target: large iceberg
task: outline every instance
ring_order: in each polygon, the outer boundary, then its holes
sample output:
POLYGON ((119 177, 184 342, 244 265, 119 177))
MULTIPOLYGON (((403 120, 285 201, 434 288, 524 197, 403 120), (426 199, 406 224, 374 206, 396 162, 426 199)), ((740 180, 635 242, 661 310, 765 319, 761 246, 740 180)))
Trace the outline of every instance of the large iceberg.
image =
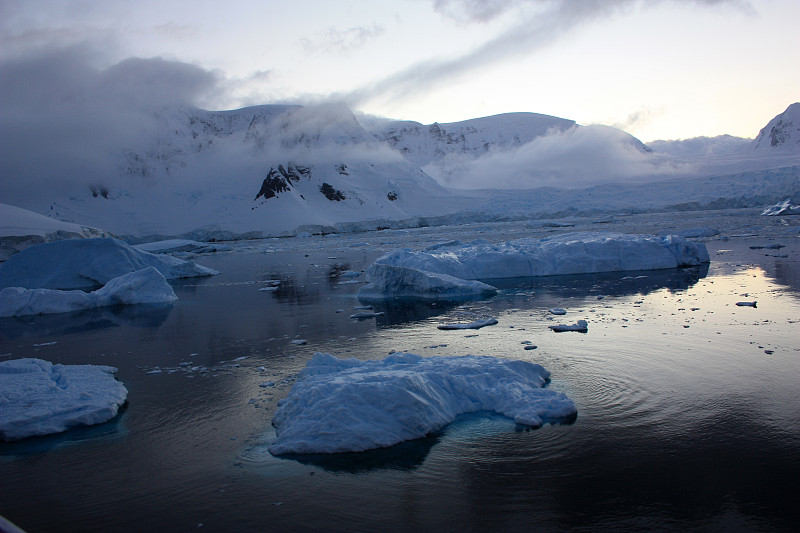
POLYGON ((117 416, 119 407, 125 403, 128 391, 112 374, 118 370, 110 366, 87 365, 56 365, 40 359, 27 358, 0 362, 0 440, 11 441, 27 437, 61 432, 75 426, 99 424, 117 416))
POLYGON ((550 373, 540 365, 518 360, 506 360, 487 356, 425 357, 408 353, 395 353, 381 360, 340 359, 330 354, 316 353, 299 376, 288 396, 281 402, 273 420, 278 437, 269 450, 274 455, 293 453, 333 453, 374 449, 425 436, 453 421, 459 414, 484 410, 494 411, 513 419, 518 423, 538 427, 544 423, 571 419, 576 415, 576 406, 565 394, 544 388, 550 373))
POLYGON ((173 303, 178 299, 172 288, 161 273, 152 266, 141 270, 129 273, 111 280, 102 288, 92 292, 86 292, 79 290, 27 289, 20 287, 7 287, 0 290, 0 317, 58 313, 77 311, 120 304, 154 304, 173 303))
POLYGON ((418 288, 408 287, 415 279, 408 271, 425 273, 414 275, 422 279, 431 276, 449 276, 451 280, 487 280, 505 278, 664 269, 699 265, 710 261, 705 244, 688 241, 685 237, 673 235, 663 236, 597 232, 580 232, 541 239, 525 238, 499 243, 475 243, 417 251, 405 249, 393 251, 376 260, 367 271, 368 284, 359 291, 359 298, 373 299, 377 297, 391 298, 399 294, 425 294, 429 297, 436 297, 436 293, 430 293, 424 285, 418 288))
POLYGON ((0 266, 0 288, 9 287, 60 289, 74 289, 101 286, 120 276, 153 266, 167 279, 216 275, 217 271, 198 265, 193 262, 166 255, 158 255, 139 250, 119 240, 111 238, 93 238, 89 239, 69 239, 32 246, 11 257, 0 266))

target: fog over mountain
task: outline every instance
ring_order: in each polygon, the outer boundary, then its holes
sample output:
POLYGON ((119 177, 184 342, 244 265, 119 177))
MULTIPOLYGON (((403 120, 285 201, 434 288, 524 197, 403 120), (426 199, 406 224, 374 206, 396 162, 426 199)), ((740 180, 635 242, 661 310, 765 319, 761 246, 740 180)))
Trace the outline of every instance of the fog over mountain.
MULTIPOLYGON (((533 113, 509 113, 452 123, 419 124, 354 114, 345 104, 263 105, 228 111, 205 111, 192 104, 225 85, 214 74, 193 65, 160 59, 130 59, 103 69, 95 67, 85 49, 74 49, 43 52, 0 62, 0 128, 7 133, 0 148, 1 202, 69 222, 135 237, 191 234, 198 238, 219 238, 371 228, 431 223, 431 217, 457 217, 539 216, 571 210, 641 209, 641 202, 614 191, 651 184, 719 175, 737 175, 727 195, 772 199, 795 187, 791 171, 782 171, 755 194, 741 189, 740 184, 761 179, 765 170, 799 166, 797 103, 770 122, 751 145, 731 137, 645 144, 621 130, 602 125, 580 125, 569 119, 533 113), (598 187, 605 192, 588 200, 585 191, 598 187)), ((660 193, 647 201, 648 207, 692 201, 693 186, 654 186, 660 193)))

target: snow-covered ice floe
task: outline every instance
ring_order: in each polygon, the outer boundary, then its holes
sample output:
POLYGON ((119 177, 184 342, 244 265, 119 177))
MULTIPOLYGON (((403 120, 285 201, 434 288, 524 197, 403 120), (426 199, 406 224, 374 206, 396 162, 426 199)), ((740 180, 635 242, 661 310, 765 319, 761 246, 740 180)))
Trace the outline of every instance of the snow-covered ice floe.
POLYGON ((555 332, 569 332, 567 331, 584 332, 582 333, 588 332, 588 325, 587 321, 583 320, 579 320, 574 324, 568 325, 564 324, 554 325, 548 327, 555 332))
POLYGON ((437 328, 441 330, 450 330, 473 329, 479 329, 483 327, 491 325, 495 325, 499 322, 494 318, 487 318, 468 323, 453 323, 438 325, 437 328))
POLYGON ((278 438, 269 450, 273 455, 290 454, 354 452, 390 446, 406 440, 420 438, 445 426, 460 414, 484 410, 493 411, 513 419, 518 423, 538 427, 545 423, 569 420, 577 414, 575 404, 565 394, 544 388, 550 373, 540 365, 518 360, 508 360, 485 356, 425 357, 409 353, 395 353, 381 360, 340 359, 330 354, 316 353, 299 375, 288 396, 281 402, 273 420, 278 438))
POLYGON ((115 379, 113 374, 117 369, 109 366, 87 365, 56 365, 40 359, 27 358, 0 362, 0 440, 11 441, 28 437, 62 432, 74 426, 98 424, 111 419, 117 415, 119 407, 125 403, 128 391, 123 384, 115 379))
POLYGON ((5 317, 70 312, 122 304, 158 304, 173 303, 178 299, 172 288, 161 273, 152 266, 110 280, 104 287, 92 292, 86 292, 79 290, 27 289, 20 287, 7 287, 0 290, 0 317, 5 317))
POLYGON ((764 216, 773 216, 796 215, 800 215, 800 204, 796 205, 791 205, 791 199, 787 198, 782 202, 766 208, 761 214, 764 216))
POLYGON ((369 283, 360 289, 358 293, 358 298, 364 301, 394 299, 423 299, 458 300, 479 297, 486 297, 495 295, 498 291, 495 287, 478 281, 462 279, 443 273, 438 273, 375 262, 367 270, 367 278, 369 283))
POLYGON ((367 270, 368 284, 359 291, 359 299, 385 299, 403 297, 443 298, 485 295, 491 295, 493 287, 470 280, 508 278, 625 271, 666 269, 699 265, 710 261, 706 246, 702 243, 691 242, 680 236, 637 235, 605 232, 581 232, 561 235, 542 239, 526 238, 500 243, 474 243, 416 251, 405 249, 393 251, 376 260, 367 270))
POLYGON ((0 266, 0 287, 11 287, 59 289, 75 289, 104 285, 114 278, 153 266, 167 279, 217 275, 217 271, 198 265, 193 262, 166 255, 158 255, 139 250, 119 240, 111 238, 91 238, 87 239, 69 239, 32 246, 11 257, 0 266))
POLYGON ((140 250, 152 253, 170 254, 185 253, 193 253, 197 254, 212 253, 222 251, 230 251, 232 247, 215 243, 209 243, 186 239, 168 239, 166 240, 156 241, 134 245, 134 247, 140 250))

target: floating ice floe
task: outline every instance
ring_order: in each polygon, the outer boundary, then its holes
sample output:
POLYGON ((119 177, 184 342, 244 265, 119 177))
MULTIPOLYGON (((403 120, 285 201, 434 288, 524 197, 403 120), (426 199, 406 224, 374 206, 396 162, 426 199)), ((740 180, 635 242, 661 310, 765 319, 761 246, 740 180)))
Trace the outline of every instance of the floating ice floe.
POLYGON ((478 297, 494 296, 498 290, 490 285, 477 281, 463 279, 442 273, 437 273, 376 262, 368 268, 367 273, 368 284, 361 288, 358 293, 358 298, 365 301, 391 299, 426 299, 457 300, 478 297))
POLYGON ((555 332, 565 332, 569 331, 582 332, 588 332, 588 325, 587 321, 583 320, 578 320, 576 324, 568 325, 562 324, 549 326, 549 328, 555 332))
POLYGON ((362 320, 366 319, 373 318, 384 315, 384 312, 362 311, 364 312, 353 313, 349 318, 357 320, 362 320))
POLYGON ((0 362, 0 440, 11 441, 28 437, 62 432, 72 427, 102 423, 116 416, 120 406, 125 403, 128 390, 112 376, 117 369, 109 366, 87 365, 56 365, 40 359, 26 358, 0 362))
POLYGON ((791 205, 791 198, 787 198, 782 202, 766 208, 761 214, 764 216, 772 216, 795 215, 800 215, 800 204, 796 205, 791 205))
POLYGON ((472 329, 479 329, 486 326, 493 325, 498 323, 497 319, 493 318, 488 318, 480 320, 469 323, 454 323, 438 325, 437 328, 441 330, 449 330, 472 329))
POLYGON ((554 309, 550 309, 549 312, 554 315, 564 315, 568 312, 565 309, 561 308, 552 308, 554 309))
POLYGON ((134 247, 140 250, 152 253, 170 254, 181 253, 192 253, 197 254, 212 253, 222 251, 228 251, 233 249, 229 246, 213 243, 209 243, 186 239, 166 239, 168 240, 157 241, 139 244, 134 247))
POLYGON ((476 287, 470 280, 595 273, 604 272, 664 269, 699 265, 710 261, 705 244, 691 242, 680 236, 635 235, 604 232, 582 232, 540 239, 526 238, 500 243, 476 243, 418 251, 405 249, 393 251, 376 260, 367 270, 368 284, 359 291, 359 299, 384 299, 401 297, 424 298, 444 298, 491 295, 493 288, 484 284, 476 287))
POLYGON ((406 353, 395 353, 381 360, 367 361, 337 358, 329 354, 317 353, 301 372, 287 397, 281 401, 273 421, 278 438, 269 449, 272 454, 354 452, 389 446, 400 442, 425 436, 453 421, 459 414, 483 410, 494 411, 513 419, 518 423, 538 427, 544 423, 568 420, 576 415, 576 406, 565 394, 543 388, 551 374, 539 365, 517 360, 506 360, 487 356, 427 357, 406 353))
POLYGON ((85 292, 78 290, 28 289, 20 287, 6 287, 0 291, 0 317, 4 317, 71 312, 122 304, 158 304, 173 303, 178 299, 172 288, 161 273, 152 266, 111 279, 104 287, 92 292, 85 292))
POLYGON ((119 240, 110 238, 90 238, 86 239, 69 239, 32 246, 14 255, 0 266, 0 287, 12 287, 58 289, 75 289, 104 285, 114 278, 153 266, 167 279, 216 275, 217 271, 168 255, 157 255, 137 249, 119 240))
POLYGON ((756 308, 757 306, 757 301, 739 301, 741 302, 736 302, 735 306, 746 307, 751 307, 756 308))

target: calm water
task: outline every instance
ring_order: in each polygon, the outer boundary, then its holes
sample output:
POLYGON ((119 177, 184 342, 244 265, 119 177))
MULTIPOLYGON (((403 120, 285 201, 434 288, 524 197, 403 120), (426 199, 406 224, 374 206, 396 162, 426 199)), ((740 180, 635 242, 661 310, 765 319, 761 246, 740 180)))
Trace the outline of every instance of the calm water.
MULTIPOLYGON (((687 228, 715 223, 724 234, 708 242, 713 261, 707 269, 503 281, 501 294, 493 299, 454 305, 389 306, 378 319, 351 321, 358 286, 341 272, 363 269, 383 251, 399 246, 420 247, 452 238, 497 240, 553 229, 506 224, 240 243, 235 251, 196 258, 201 263, 224 272, 219 277, 175 283, 179 301, 171 307, 113 309, 84 314, 0 320, 0 358, 37 357, 64 364, 112 364, 129 391, 129 405, 113 422, 52 437, 0 445, 0 513, 29 531, 500 530, 677 530, 758 531, 795 530, 800 517, 794 485, 800 474, 800 273, 796 226, 737 213, 697 215, 687 228), (467 414, 431 437, 368 453, 275 458, 266 453, 273 411, 313 352, 324 351, 342 357, 381 358, 394 349, 429 355, 491 355, 539 362, 552 372, 551 388, 566 392, 579 406, 575 422, 529 430, 493 413, 467 414), (470 321, 483 316, 497 316, 499 324, 476 331, 440 331, 435 326, 443 322, 470 321), (580 320, 589 321, 589 333, 552 333, 547 325, 580 320), (260 291, 270 280, 281 280, 278 291, 260 291), (779 242, 787 246, 779 250, 749 248, 779 242), (548 308, 567 308, 565 317, 551 317, 548 308), (758 300, 758 308, 734 306, 741 300, 758 300)), ((650 216, 587 229, 631 230, 679 223, 650 216)))

